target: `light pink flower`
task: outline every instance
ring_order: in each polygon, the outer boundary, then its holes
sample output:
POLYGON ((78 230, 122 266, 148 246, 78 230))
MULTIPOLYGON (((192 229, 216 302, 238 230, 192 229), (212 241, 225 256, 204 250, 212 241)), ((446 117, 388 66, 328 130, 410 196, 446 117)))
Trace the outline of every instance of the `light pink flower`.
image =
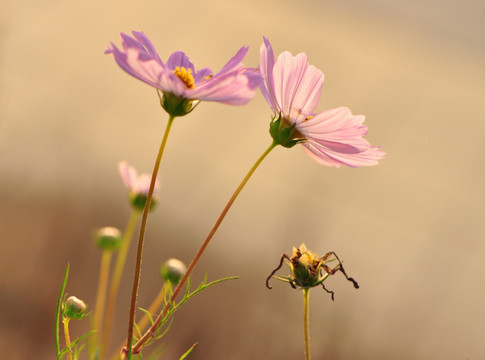
POLYGON ((218 73, 214 74, 211 69, 207 67, 197 71, 187 55, 181 51, 174 52, 164 64, 150 40, 143 32, 133 31, 133 38, 121 32, 121 41, 124 52, 112 43, 104 53, 112 54, 117 63, 124 71, 138 79, 160 90, 165 94, 172 94, 180 98, 191 100, 215 101, 232 105, 244 105, 252 98, 261 81, 261 77, 256 70, 243 67, 242 61, 248 50, 248 46, 243 46, 226 64, 218 73))
MULTIPOLYGON (((147 196, 149 190, 151 179, 151 174, 144 173, 138 174, 137 170, 126 162, 124 160, 118 164, 118 169, 123 182, 125 186, 129 191, 132 196, 147 196)), ((154 193, 157 193, 159 190, 159 183, 158 178, 155 184, 154 193)))
POLYGON ((321 71, 308 63, 307 54, 301 53, 295 56, 288 52, 281 53, 275 63, 273 51, 269 39, 265 38, 260 50, 260 71, 263 76, 263 82, 260 88, 266 100, 271 107, 276 116, 282 115, 280 127, 292 128, 292 139, 302 139, 301 143, 308 154, 319 163, 326 165, 339 167, 343 165, 354 167, 376 165, 379 159, 383 158, 385 154, 379 147, 371 146, 369 142, 363 138, 367 132, 367 126, 363 125, 364 115, 354 115, 345 106, 314 114, 320 98, 324 77, 321 71))

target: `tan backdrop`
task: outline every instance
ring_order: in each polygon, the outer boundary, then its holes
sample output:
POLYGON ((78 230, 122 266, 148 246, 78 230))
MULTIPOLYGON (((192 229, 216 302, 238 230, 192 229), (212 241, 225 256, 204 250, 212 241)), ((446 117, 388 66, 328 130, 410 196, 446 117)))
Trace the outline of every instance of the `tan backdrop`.
MULTIPOLYGON (((322 289, 311 291, 311 345, 315 359, 485 359, 484 256, 484 189, 485 81, 484 1, 320 1, 270 0, 182 2, 154 1, 17 1, 4 2, 1 6, 0 109, 0 348, 7 359, 54 359, 54 307, 67 261, 72 265, 67 292, 82 298, 93 308, 100 255, 91 242, 91 230, 104 225, 124 227, 130 213, 116 163, 124 159, 146 173, 151 170, 167 118, 152 88, 124 74, 103 50, 112 41, 119 44, 119 31, 144 30, 164 58, 179 48, 187 52, 198 67, 210 66, 217 71, 243 43, 251 46, 245 65, 257 67, 263 34, 269 37, 277 54, 285 50, 308 53, 310 62, 325 72, 325 83, 319 110, 345 105, 366 117, 371 144, 382 145, 388 156, 378 167, 333 169, 316 164, 299 149, 276 149, 261 166, 229 214, 198 267, 194 280, 240 274, 240 279, 208 290, 180 311, 166 340, 165 359, 177 359, 194 341, 200 343, 189 359, 290 359, 303 357, 301 294, 278 282, 271 292, 264 287, 264 280, 283 254, 303 241, 316 252, 336 251, 345 261, 347 270, 362 286, 357 292, 340 275, 330 279, 327 286, 337 292, 334 304, 322 289)), ((203 102, 191 115, 176 120, 162 166, 161 203, 149 221, 139 305, 145 308, 161 286, 157 274, 161 261, 174 256, 188 263, 240 179, 270 142, 268 131, 270 111, 259 92, 251 103, 241 108, 203 102)), ((123 279, 112 351, 125 333, 133 258, 123 279)), ((89 321, 72 323, 73 337, 87 330, 89 321)))

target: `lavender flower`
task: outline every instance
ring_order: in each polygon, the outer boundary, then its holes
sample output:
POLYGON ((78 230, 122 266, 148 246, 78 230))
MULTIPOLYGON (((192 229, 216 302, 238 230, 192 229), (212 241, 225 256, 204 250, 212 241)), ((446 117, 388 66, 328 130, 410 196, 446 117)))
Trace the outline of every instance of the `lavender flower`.
POLYGON ((187 55, 181 51, 174 52, 164 64, 150 40, 143 32, 133 31, 133 38, 121 32, 122 51, 112 43, 104 53, 112 54, 117 63, 125 72, 163 92, 162 104, 169 113, 176 116, 181 116, 189 113, 199 101, 213 101, 233 105, 243 105, 250 101, 261 81, 261 77, 256 70, 243 67, 242 61, 248 51, 248 47, 244 46, 234 55, 218 73, 214 74, 211 69, 207 67, 197 71, 187 55))

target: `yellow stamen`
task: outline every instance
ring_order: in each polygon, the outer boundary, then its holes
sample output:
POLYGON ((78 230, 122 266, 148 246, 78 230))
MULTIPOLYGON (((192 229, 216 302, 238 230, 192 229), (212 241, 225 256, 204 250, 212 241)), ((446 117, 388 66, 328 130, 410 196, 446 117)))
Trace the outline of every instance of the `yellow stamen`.
POLYGON ((187 88, 191 89, 195 88, 195 84, 193 75, 192 74, 192 69, 186 69, 183 67, 176 67, 174 71, 173 72, 179 79, 183 81, 187 88))

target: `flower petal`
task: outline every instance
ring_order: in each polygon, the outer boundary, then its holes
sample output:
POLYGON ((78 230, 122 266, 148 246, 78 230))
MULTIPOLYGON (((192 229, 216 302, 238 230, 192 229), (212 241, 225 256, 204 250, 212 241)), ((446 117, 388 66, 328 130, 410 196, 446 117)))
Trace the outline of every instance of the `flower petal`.
POLYGON ((275 63, 273 50, 271 45, 267 37, 263 37, 263 43, 260 49, 260 58, 259 71, 263 77, 263 81, 260 87, 261 92, 268 103, 275 113, 279 113, 281 109, 279 105, 275 100, 274 89, 273 68, 275 63))
POLYGON ((337 166, 345 165, 355 167, 373 165, 377 164, 378 160, 383 158, 385 154, 377 147, 372 147, 368 141, 362 137, 367 134, 367 126, 363 125, 364 116, 354 116, 348 108, 341 107, 323 112, 306 121, 299 124, 295 127, 308 139, 303 144, 308 154, 318 162, 326 165, 337 166))
POLYGON ((194 76, 194 81, 196 85, 202 82, 208 80, 206 79, 210 78, 213 73, 213 71, 208 67, 207 67, 197 71, 194 76))
POLYGON ((126 58, 125 62, 127 67, 129 67, 129 70, 126 69, 117 61, 123 69, 135 77, 142 81, 159 89, 164 90, 160 85, 160 80, 162 76, 162 73, 166 72, 165 68, 161 66, 161 64, 154 59, 150 57, 147 53, 140 53, 138 49, 134 48, 131 48, 126 51, 126 58))
POLYGON ((187 95, 191 98, 208 101, 217 101, 225 104, 234 105, 243 105, 250 101, 254 95, 255 91, 259 85, 262 77, 256 72, 245 69, 241 69, 241 70, 220 76, 212 78, 198 88, 188 90, 187 95))
POLYGON ((213 76, 219 76, 224 75, 234 70, 236 70, 242 68, 242 64, 241 63, 244 58, 248 52, 249 48, 248 46, 242 46, 238 51, 223 67, 218 73, 213 76))
POLYGON ((138 49, 140 52, 144 52, 147 53, 146 48, 143 46, 144 45, 135 39, 124 33, 120 33, 121 38, 122 48, 126 51, 129 49, 134 48, 138 49))
POLYGON ((183 67, 187 70, 191 68, 192 74, 195 74, 195 69, 193 64, 185 53, 181 51, 177 51, 173 53, 172 53, 168 60, 167 59, 166 67, 172 71, 173 71, 178 67, 183 67))
POLYGON ((284 52, 278 57, 273 70, 275 94, 275 100, 279 104, 284 115, 289 115, 292 122, 299 123, 314 112, 319 100, 323 83, 323 73, 319 70, 312 66, 309 66, 306 54, 302 53, 295 56, 288 52, 284 52))
POLYGON ((118 167, 119 173, 125 186, 129 191, 133 191, 136 181, 138 175, 136 169, 128 165, 128 163, 124 161, 120 162, 119 161, 118 167))
POLYGON ((149 54, 153 56, 153 58, 159 62, 162 66, 164 66, 163 62, 160 57, 158 53, 149 39, 143 32, 133 31, 132 32, 133 34, 138 41, 147 49, 149 54))

